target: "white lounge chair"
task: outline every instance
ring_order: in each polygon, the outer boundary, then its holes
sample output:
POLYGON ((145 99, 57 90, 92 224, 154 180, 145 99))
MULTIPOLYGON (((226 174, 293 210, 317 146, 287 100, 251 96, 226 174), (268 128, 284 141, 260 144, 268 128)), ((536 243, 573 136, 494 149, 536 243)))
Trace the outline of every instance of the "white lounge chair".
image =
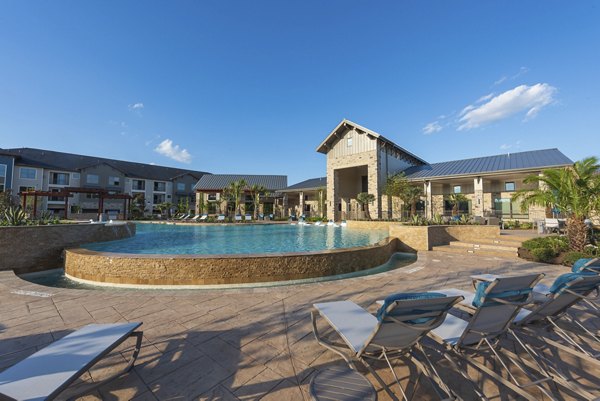
POLYGON ((238 214, 236 214, 235 217, 235 221, 238 222, 238 221, 241 222, 242 220, 242 216, 238 214))
POLYGON ((136 337, 136 344, 130 361, 123 370, 100 382, 88 387, 83 391, 69 398, 74 399, 99 387, 131 370, 140 351, 142 339, 142 331, 135 331, 143 323, 120 323, 116 324, 92 324, 84 327, 60 339, 0 373, 0 400, 53 400, 79 377, 120 344, 130 337, 136 337))
POLYGON ((219 222, 225 221, 225 216, 224 214, 220 214, 217 218, 217 221, 221 221, 219 222))
POLYGON ((201 215, 199 214, 198 214, 190 218, 188 219, 192 221, 197 221, 199 219, 201 215))
POLYGON ((246 222, 247 221, 252 221, 253 219, 251 214, 245 214, 244 218, 246 222))
MULTIPOLYGON (((522 276, 504 277, 497 277, 492 281, 482 281, 477 284, 477 291, 471 298, 475 308, 472 318, 468 321, 453 315, 448 315, 445 322, 430 333, 430 337, 446 347, 447 352, 442 355, 452 364, 455 364, 451 355, 457 356, 483 373, 512 390, 525 400, 536 401, 537 397, 524 390, 528 387, 536 386, 548 395, 544 383, 553 381, 553 377, 530 352, 510 327, 522 307, 530 303, 533 297, 533 288, 542 278, 544 274, 531 274, 522 276), (509 336, 516 340, 521 349, 531 356, 534 365, 528 372, 516 355, 501 347, 501 339, 509 336), (488 356, 500 363, 509 378, 507 379, 472 356, 488 356), (533 380, 522 384, 508 368, 511 364, 527 374, 533 380)), ((438 291, 449 296, 464 295, 462 290, 449 289, 438 291)), ((459 370, 466 378, 466 372, 459 370)))
POLYGON ((199 221, 203 221, 207 220, 208 216, 208 214, 202 214, 198 220, 199 221))
POLYGON ((441 379, 422 346, 420 341, 428 332, 442 323, 449 309, 463 297, 447 297, 441 294, 428 293, 418 294, 396 294, 387 298, 375 316, 351 301, 343 301, 314 304, 311 314, 314 335, 319 344, 341 356, 352 369, 356 370, 354 362, 359 361, 366 367, 393 400, 399 400, 385 382, 367 361, 386 361, 405 399, 405 393, 389 360, 409 356, 417 369, 432 381, 433 387, 441 398, 454 397, 454 393, 441 379), (317 328, 317 316, 322 317, 334 330, 337 335, 342 339, 343 343, 332 341, 321 336, 317 328))

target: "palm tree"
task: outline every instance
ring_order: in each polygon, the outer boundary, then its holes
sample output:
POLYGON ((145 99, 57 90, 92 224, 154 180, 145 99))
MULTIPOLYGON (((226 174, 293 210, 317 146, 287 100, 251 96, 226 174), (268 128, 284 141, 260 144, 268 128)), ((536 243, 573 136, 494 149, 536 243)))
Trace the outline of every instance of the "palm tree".
POLYGON ((384 193, 391 198, 400 198, 405 205, 410 205, 410 215, 413 216, 416 214, 416 205, 423 195, 423 189, 410 183, 403 172, 400 173, 389 176, 384 187, 384 193))
POLYGON ((326 188, 325 187, 321 187, 317 189, 318 206, 317 204, 318 209, 318 213, 320 218, 323 218, 324 216, 325 207, 325 203, 327 196, 326 188))
POLYGON ((448 202, 452 205, 452 215, 454 216, 458 215, 459 210, 459 206, 461 202, 467 202, 468 200, 466 196, 461 193, 451 193, 447 198, 448 202))
POLYGON ((369 204, 373 202, 375 199, 375 195, 367 193, 368 192, 364 192, 357 194, 356 200, 360 205, 364 205, 365 212, 365 216, 367 220, 371 220, 369 209, 369 204))
POLYGON ((571 250, 582 252, 587 242, 588 229, 584 221, 591 216, 597 214, 600 210, 600 176, 598 172, 600 168, 598 157, 588 157, 575 163, 574 165, 560 169, 548 169, 543 171, 541 175, 531 175, 525 179, 523 183, 537 184, 536 189, 522 189, 513 194, 512 201, 522 201, 521 207, 524 212, 532 205, 558 208, 567 218, 567 234, 571 250))
POLYGON ((241 214, 240 203, 241 205, 241 199, 247 186, 247 182, 243 179, 238 180, 230 182, 228 186, 222 191, 227 200, 235 203, 235 214, 241 214))
POLYGON ((412 185, 407 185, 401 195, 401 199, 402 199, 404 203, 410 205, 410 214, 412 218, 416 213, 416 206, 418 201, 420 201, 423 194, 423 188, 418 186, 412 185))
POLYGON ((260 203, 260 198, 261 194, 265 193, 267 189, 263 186, 262 185, 254 184, 249 189, 249 191, 251 195, 253 200, 254 210, 254 220, 258 220, 258 214, 260 203))

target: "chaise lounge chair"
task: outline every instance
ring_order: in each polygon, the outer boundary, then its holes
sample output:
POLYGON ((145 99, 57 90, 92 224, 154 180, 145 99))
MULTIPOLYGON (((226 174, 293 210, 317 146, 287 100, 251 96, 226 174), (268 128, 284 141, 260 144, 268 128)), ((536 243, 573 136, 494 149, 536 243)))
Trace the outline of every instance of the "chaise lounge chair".
POLYGON ((251 214, 245 214, 244 218, 246 222, 247 221, 252 221, 253 219, 251 214))
POLYGON ((443 322, 448 310, 463 298, 459 296, 446 297, 442 294, 430 293, 418 293, 414 294, 396 294, 386 298, 376 317, 351 301, 343 301, 314 304, 311 315, 314 334, 319 344, 341 356, 352 369, 356 370, 355 361, 360 361, 370 372, 393 400, 399 400, 387 384, 371 366, 368 361, 379 360, 386 361, 406 401, 407 397, 391 364, 390 359, 404 358, 408 356, 420 372, 429 378, 440 398, 455 398, 454 393, 441 379, 422 347, 420 340, 431 330, 437 327, 443 322), (334 342, 322 337, 317 328, 317 316, 322 317, 345 343, 334 342))
POLYGON ((224 214, 220 214, 217 218, 218 223, 219 222, 221 222, 225 221, 225 216, 224 214))
POLYGON ((136 337, 136 343, 131 359, 123 370, 100 382, 88 387, 83 391, 68 399, 74 399, 99 387, 131 370, 140 351, 142 339, 142 331, 135 331, 143 323, 121 323, 117 324, 91 324, 76 331, 53 343, 0 373, 0 400, 53 400, 78 378, 112 350, 130 337, 136 337))
POLYGON ((240 214, 236 214, 235 217, 235 221, 237 222, 241 222, 242 220, 242 216, 240 214))
MULTIPOLYGON (((532 363, 510 352, 506 352, 513 361, 517 358, 531 369, 541 373, 544 377, 540 383, 550 380, 586 399, 593 399, 597 398, 571 380, 572 374, 565 374, 557 367, 555 362, 548 359, 539 351, 542 345, 555 347, 574 356, 593 363, 600 368, 600 361, 593 359, 599 355, 593 355, 586 351, 555 322, 559 319, 564 319, 574 323, 598 342, 598 338, 573 317, 566 313, 571 306, 585 298, 596 288, 600 285, 600 276, 589 274, 568 273, 558 277, 550 288, 541 284, 534 286, 531 295, 531 302, 542 302, 537 306, 528 309, 522 308, 513 319, 512 326, 507 331, 527 353, 534 362, 532 363), (552 330, 566 341, 570 347, 553 340, 546 334, 552 330), (527 341, 523 341, 513 329, 526 336, 527 341)), ((476 313, 476 299, 479 295, 466 291, 452 289, 439 291, 448 295, 461 295, 465 298, 460 304, 464 310, 476 313)), ((471 276, 478 286, 484 283, 489 284, 497 280, 505 280, 509 277, 486 275, 471 276)))
POLYGON ((198 220, 199 221, 206 221, 208 217, 208 214, 202 214, 198 220))
MULTIPOLYGON (((545 382, 552 381, 552 376, 533 358, 536 372, 541 373, 542 377, 534 377, 534 373, 525 369, 515 356, 501 346, 501 340, 509 336, 516 340, 519 346, 529 354, 528 350, 510 327, 522 307, 530 303, 533 297, 533 288, 544 274, 532 274, 523 276, 505 277, 497 277, 492 281, 482 281, 477 284, 476 291, 471 297, 474 313, 469 321, 449 314, 444 323, 430 332, 430 337, 443 346, 448 352, 442 354, 453 366, 457 366, 451 355, 458 357, 501 384, 507 387, 524 399, 536 401, 536 397, 524 390, 528 387, 536 386, 546 393, 545 382), (474 356, 484 356, 496 361, 503 367, 508 379, 474 358, 474 356), (509 365, 515 366, 530 378, 530 382, 520 383, 510 370, 509 365)), ((464 290, 446 289, 438 292, 451 296, 464 295, 464 290)), ((463 370, 456 368, 464 377, 469 378, 463 370)))

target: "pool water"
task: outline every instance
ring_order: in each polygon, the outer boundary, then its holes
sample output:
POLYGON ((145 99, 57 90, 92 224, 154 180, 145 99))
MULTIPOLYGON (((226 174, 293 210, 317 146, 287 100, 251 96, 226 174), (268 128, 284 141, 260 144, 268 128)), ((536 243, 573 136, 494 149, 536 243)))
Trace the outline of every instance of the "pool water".
POLYGON ((136 235, 128 239, 83 245, 82 248, 97 251, 136 254, 200 254, 204 255, 225 254, 242 254, 307 252, 372 245, 388 237, 388 229, 378 230, 350 229, 345 227, 283 224, 239 225, 206 225, 198 226, 155 224, 137 224, 136 235))

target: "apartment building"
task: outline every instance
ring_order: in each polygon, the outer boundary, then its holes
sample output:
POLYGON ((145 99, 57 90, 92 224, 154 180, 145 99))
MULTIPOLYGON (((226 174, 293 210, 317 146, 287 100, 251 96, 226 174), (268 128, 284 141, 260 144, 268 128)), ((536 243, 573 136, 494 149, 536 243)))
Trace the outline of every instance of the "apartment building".
MULTIPOLYGON (((104 190, 111 194, 142 195, 144 200, 144 210, 146 214, 157 213, 159 204, 167 202, 176 205, 182 200, 189 204, 190 211, 194 209, 195 195, 194 186, 206 172, 145 164, 31 148, 0 149, 0 189, 12 189, 13 193, 32 191, 62 192, 67 188, 75 188, 104 190)), ((68 201, 69 208, 66 215, 81 214, 97 214, 99 206, 98 194, 90 193, 75 193, 68 201)), ((49 210, 62 215, 65 211, 65 198, 58 196, 41 197, 36 206, 37 210, 49 210)), ((106 199, 103 203, 103 213, 124 214, 124 201, 117 199, 106 199)), ((28 201, 28 209, 34 205, 28 201)))

